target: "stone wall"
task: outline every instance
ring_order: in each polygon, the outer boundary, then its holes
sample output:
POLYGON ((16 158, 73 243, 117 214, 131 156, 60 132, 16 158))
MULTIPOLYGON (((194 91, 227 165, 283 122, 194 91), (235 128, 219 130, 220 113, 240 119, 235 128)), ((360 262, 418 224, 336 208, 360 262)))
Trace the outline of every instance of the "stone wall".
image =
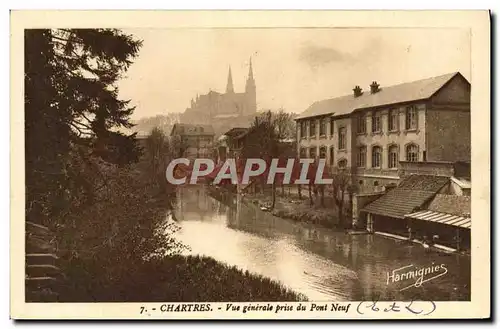
POLYGON ((471 157, 471 141, 470 112, 465 110, 456 109, 450 106, 444 107, 435 107, 427 112, 427 160, 432 161, 470 161, 471 157))
POLYGON ((361 194, 361 193, 353 195, 352 206, 352 222, 353 228, 358 227, 364 227, 366 223, 364 223, 364 215, 360 211, 368 204, 374 201, 380 197, 385 194, 385 191, 379 191, 381 192, 365 193, 361 194))
POLYGON ((454 175, 454 163, 450 162, 413 162, 401 161, 399 166, 398 175, 401 180, 405 177, 412 174, 429 175, 443 176, 450 177, 454 175))

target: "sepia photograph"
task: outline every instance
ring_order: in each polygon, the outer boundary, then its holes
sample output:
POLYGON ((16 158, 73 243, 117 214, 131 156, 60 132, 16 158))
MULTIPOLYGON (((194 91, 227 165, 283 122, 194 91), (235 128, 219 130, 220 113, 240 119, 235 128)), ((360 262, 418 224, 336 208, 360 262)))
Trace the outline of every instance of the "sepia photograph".
MULTIPOLYGON (((66 312, 88 303, 134 303, 126 317, 149 318, 191 318, 383 317, 444 315, 448 301, 464 307, 479 302, 487 309, 469 308, 489 317, 489 137, 479 133, 489 134, 489 84, 488 71, 478 71, 476 49, 489 55, 489 34, 478 42, 467 19, 489 29, 489 16, 486 12, 419 13, 407 24, 326 26, 317 12, 318 26, 272 26, 272 17, 224 13, 188 26, 190 16, 209 17, 210 12, 177 13, 157 12, 148 25, 145 13, 135 22, 117 13, 117 24, 101 20, 71 23, 71 16, 59 11, 51 21, 26 21, 43 14, 17 12, 16 41, 11 88, 20 95, 11 124, 20 140, 11 140, 13 193, 12 206, 19 210, 10 238, 19 240, 16 264, 24 279, 15 297, 25 307, 21 317, 37 307, 64 305, 66 312), (474 294, 472 286, 484 283, 486 288, 474 294), (439 17, 450 18, 450 25, 437 23, 439 17), (422 26, 412 25, 422 17, 429 17, 422 26), (173 24, 156 25, 162 16, 173 24)), ((350 13, 359 20, 376 16, 378 12, 350 13)), ((467 317, 467 313, 454 311, 453 317, 467 317)), ((112 316, 95 308, 96 316, 112 316)), ((53 308, 52 318, 63 316, 53 308)))

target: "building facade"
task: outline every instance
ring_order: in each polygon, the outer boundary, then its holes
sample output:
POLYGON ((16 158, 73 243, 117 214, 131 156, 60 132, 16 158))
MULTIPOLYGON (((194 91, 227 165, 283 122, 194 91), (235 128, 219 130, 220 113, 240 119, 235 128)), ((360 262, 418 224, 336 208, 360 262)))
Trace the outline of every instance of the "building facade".
POLYGON ((249 70, 244 92, 238 93, 234 90, 231 68, 229 70, 226 89, 226 93, 220 93, 212 90, 206 94, 197 96, 192 100, 190 105, 181 116, 181 122, 191 124, 212 124, 218 133, 222 133, 232 128, 232 124, 245 125, 249 124, 255 115, 257 110, 256 93, 256 84, 254 78, 252 64, 250 59, 249 70))
POLYGON ((416 162, 421 161, 461 161, 470 162, 470 84, 459 72, 398 85, 382 88, 375 81, 371 84, 368 92, 364 93, 358 85, 353 90, 353 94, 314 103, 297 118, 298 156, 326 158, 331 167, 349 168, 353 175, 353 183, 361 190, 376 190, 388 184, 399 182, 398 169, 400 161, 416 162))
POLYGON ((191 160, 198 158, 214 158, 214 133, 213 128, 209 125, 174 124, 171 134, 172 145, 176 148, 177 156, 187 158, 191 160))
POLYGON ((218 158, 220 161, 224 161, 228 158, 236 158, 241 155, 241 151, 244 145, 245 137, 249 131, 249 128, 235 127, 226 132, 219 138, 218 145, 218 158))

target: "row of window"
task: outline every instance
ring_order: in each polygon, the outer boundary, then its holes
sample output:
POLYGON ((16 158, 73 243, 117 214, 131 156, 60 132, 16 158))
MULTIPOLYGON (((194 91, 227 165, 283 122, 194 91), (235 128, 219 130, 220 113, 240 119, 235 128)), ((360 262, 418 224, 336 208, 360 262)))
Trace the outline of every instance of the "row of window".
MULTIPOLYGON (((347 136, 346 129, 345 127, 341 127, 339 128, 338 139, 338 148, 341 150, 345 150, 347 146, 347 136)), ((312 122, 311 121, 311 126, 314 127, 314 123, 312 122)), ((305 124, 303 121, 301 126, 305 124)))
MULTIPOLYGON (((396 145, 391 145, 388 147, 387 158, 388 168, 397 168, 399 163, 399 147, 396 145)), ((379 146, 372 146, 372 159, 371 168, 381 168, 382 164, 383 149, 379 146)), ((417 162, 419 150, 417 144, 408 144, 405 148, 405 157, 406 161, 413 162, 417 162)), ((362 146, 358 148, 357 159, 357 167, 366 167, 367 151, 367 146, 362 146)))
MULTIPOLYGON (((405 110, 405 130, 412 130, 417 129, 417 110, 416 106, 408 106, 405 110)), ((383 132, 381 111, 377 110, 372 112, 371 133, 379 133, 383 132)), ((389 110, 388 121, 388 131, 399 131, 399 114, 398 109, 393 109, 389 110)), ((333 135, 334 129, 334 118, 326 119, 319 119, 319 136, 326 136, 327 132, 327 127, 328 121, 330 126, 330 134, 333 135)), ((361 134, 367 132, 367 126, 366 113, 364 114, 360 114, 357 118, 357 132, 361 134)), ((316 119, 309 122, 309 137, 316 137, 316 119)), ((307 136, 307 121, 302 121, 300 125, 300 136, 303 137, 307 136)), ((343 133, 345 138, 345 127, 341 127, 339 130, 339 149, 340 147, 340 134, 343 133)))
MULTIPOLYGON (((405 130, 412 130, 417 129, 417 108, 414 106, 410 106, 405 109, 405 130)), ((372 111, 371 133, 379 133, 383 132, 382 123, 382 115, 380 110, 372 111)), ((399 131, 399 114, 398 109, 390 109, 388 117, 388 131, 399 131)), ((366 130, 367 125, 366 114, 362 114, 357 117, 357 133, 366 133, 367 129, 366 130)))
MULTIPOLYGON (((388 168, 397 168, 399 164, 399 147, 396 145, 391 145, 388 147, 387 158, 388 168)), ((371 168, 382 168, 383 148, 377 145, 372 147, 372 159, 371 168)), ((411 162, 417 162, 419 157, 419 150, 417 144, 408 144, 405 148, 405 160, 411 162)), ((358 148, 357 159, 357 167, 366 167, 367 151, 367 146, 362 146, 358 148)), ((319 158, 327 158, 327 146, 320 146, 319 151, 319 158)), ((317 148, 312 146, 309 150, 309 158, 316 158, 318 155, 316 154, 317 148)), ((330 154, 329 159, 330 165, 334 165, 334 147, 330 147, 329 150, 330 154)), ((306 148, 300 148, 300 157, 304 158, 307 157, 306 148)), ((347 163, 346 161, 342 166, 338 164, 339 167, 344 167, 347 163)))
MULTIPOLYGON (((328 121, 326 120, 329 120, 330 129, 331 135, 333 135, 334 129, 334 120, 335 119, 332 118, 328 119, 320 119, 319 122, 319 135, 322 136, 326 136, 327 132, 327 127, 328 121)), ((306 121, 302 121, 300 125, 300 136, 303 137, 307 136, 307 126, 308 122, 306 121)), ((316 135, 316 122, 317 121, 313 120, 310 122, 309 137, 315 137, 316 135)))

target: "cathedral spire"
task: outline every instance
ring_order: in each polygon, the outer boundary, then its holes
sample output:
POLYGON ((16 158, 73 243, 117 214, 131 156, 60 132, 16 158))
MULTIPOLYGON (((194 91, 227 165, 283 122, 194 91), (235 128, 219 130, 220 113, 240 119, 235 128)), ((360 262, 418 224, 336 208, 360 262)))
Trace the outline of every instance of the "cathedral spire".
POLYGON ((251 57, 250 56, 249 72, 248 76, 248 80, 252 80, 254 79, 253 76, 252 61, 251 57))
POLYGON ((248 78, 246 82, 245 91, 247 102, 247 110, 246 108, 247 113, 248 113, 253 115, 256 111, 256 85, 253 74, 252 61, 251 57, 250 56, 249 69, 248 78))
POLYGON ((232 78, 231 67, 229 66, 228 78, 227 82, 226 93, 234 93, 233 82, 232 78))
POLYGON ((253 75, 252 60, 250 56, 249 69, 249 71, 245 89, 248 94, 248 92, 252 93, 255 93, 255 81, 253 75))

